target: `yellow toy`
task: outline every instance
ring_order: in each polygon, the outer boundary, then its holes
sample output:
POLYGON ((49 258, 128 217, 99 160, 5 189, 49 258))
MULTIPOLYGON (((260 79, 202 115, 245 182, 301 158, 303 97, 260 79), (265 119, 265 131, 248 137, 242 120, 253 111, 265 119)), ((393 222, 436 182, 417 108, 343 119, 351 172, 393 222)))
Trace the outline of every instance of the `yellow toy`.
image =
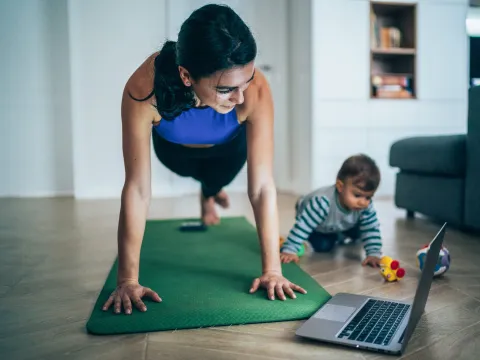
MULTIPOLYGON (((305 242, 301 247, 298 253, 297 254, 298 257, 300 257, 304 255, 305 253, 305 242)), ((280 239, 280 249, 285 241, 285 238, 281 236, 280 239)))
POLYGON ((394 260, 390 257, 386 256, 382 256, 380 263, 380 271, 381 275, 386 279, 384 280, 391 282, 399 280, 405 276, 405 269, 400 267, 400 264, 398 260, 394 260))

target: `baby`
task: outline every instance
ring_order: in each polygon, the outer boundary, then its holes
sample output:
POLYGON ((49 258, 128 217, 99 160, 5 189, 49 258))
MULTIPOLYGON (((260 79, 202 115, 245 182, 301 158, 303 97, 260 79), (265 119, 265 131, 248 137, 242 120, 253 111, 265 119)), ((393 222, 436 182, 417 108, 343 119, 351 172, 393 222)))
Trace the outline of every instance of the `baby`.
POLYGON ((320 188, 299 199, 296 205, 296 221, 282 247, 280 256, 283 263, 298 262, 299 258, 298 253, 303 243, 307 240, 316 252, 327 252, 333 249, 336 243, 349 239, 353 241, 361 240, 366 253, 366 257, 362 264, 378 267, 381 255, 382 242, 376 212, 372 203, 372 198, 380 183, 380 172, 374 161, 368 156, 361 154, 346 159, 339 171, 335 185, 320 188))

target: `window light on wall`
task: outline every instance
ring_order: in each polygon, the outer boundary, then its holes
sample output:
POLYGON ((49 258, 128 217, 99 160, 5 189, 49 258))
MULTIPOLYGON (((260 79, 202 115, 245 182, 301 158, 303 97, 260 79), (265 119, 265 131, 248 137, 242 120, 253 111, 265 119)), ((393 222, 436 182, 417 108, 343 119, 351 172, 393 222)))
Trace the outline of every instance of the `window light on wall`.
POLYGON ((470 7, 468 11, 466 22, 466 27, 468 36, 475 37, 480 37, 480 7, 470 7))

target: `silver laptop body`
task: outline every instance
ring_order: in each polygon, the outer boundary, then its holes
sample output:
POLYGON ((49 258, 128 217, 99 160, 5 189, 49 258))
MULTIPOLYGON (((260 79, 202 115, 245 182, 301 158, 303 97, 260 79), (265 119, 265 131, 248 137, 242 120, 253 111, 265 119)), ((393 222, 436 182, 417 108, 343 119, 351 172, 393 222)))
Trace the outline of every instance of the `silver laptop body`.
POLYGON ((413 302, 394 301, 390 299, 343 293, 336 294, 302 325, 296 332, 297 336, 368 350, 397 355, 403 353, 412 334, 424 310, 433 279, 435 267, 443 241, 447 224, 445 223, 430 244, 425 263, 413 302))

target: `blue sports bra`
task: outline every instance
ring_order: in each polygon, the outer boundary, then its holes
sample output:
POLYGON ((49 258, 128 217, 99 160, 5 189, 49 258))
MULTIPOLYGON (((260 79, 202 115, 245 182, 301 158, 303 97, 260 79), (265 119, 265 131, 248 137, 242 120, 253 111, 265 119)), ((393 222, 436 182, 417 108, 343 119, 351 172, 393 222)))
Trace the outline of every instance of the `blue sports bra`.
POLYGON ((163 138, 168 141, 179 144, 220 144, 226 142, 235 136, 241 125, 238 120, 236 111, 235 109, 226 114, 219 113, 210 107, 201 107, 199 108, 192 108, 183 112, 177 117, 172 120, 166 120, 162 119, 159 124, 154 126, 155 131, 163 138))

